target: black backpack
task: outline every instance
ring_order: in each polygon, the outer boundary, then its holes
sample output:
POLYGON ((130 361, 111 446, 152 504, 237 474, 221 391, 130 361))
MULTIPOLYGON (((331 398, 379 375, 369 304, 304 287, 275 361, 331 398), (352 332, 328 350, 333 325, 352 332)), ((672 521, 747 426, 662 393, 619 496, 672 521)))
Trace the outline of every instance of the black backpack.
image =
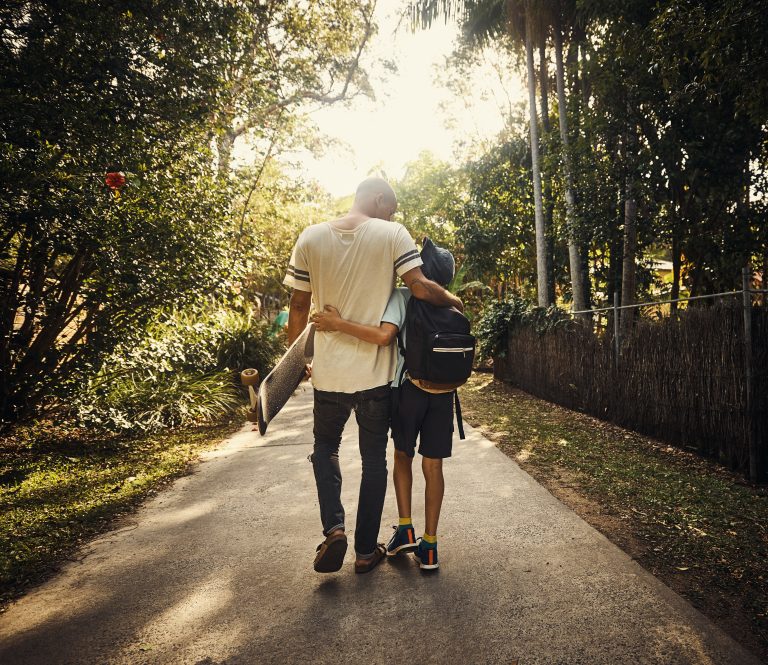
POLYGON ((403 371, 407 371, 410 378, 417 379, 426 387, 441 390, 454 389, 458 425, 461 439, 465 439, 463 430, 459 400, 455 389, 465 383, 471 375, 475 354, 476 338, 470 334, 470 323, 464 315, 453 307, 439 307, 418 299, 412 296, 407 303, 404 325, 407 347, 403 345, 402 334, 398 334, 398 344, 405 360, 403 371))

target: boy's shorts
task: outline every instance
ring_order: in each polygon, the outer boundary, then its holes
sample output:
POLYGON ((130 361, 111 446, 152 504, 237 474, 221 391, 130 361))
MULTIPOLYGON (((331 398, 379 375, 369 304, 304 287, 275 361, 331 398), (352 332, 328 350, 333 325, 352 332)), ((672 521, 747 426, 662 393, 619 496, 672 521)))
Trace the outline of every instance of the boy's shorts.
POLYGON ((406 379, 399 388, 392 389, 393 406, 392 411, 392 434, 396 449, 406 454, 410 457, 414 457, 417 437, 419 438, 419 452, 422 456, 430 458, 446 458, 451 456, 454 413, 454 392, 437 394, 425 392, 406 379))

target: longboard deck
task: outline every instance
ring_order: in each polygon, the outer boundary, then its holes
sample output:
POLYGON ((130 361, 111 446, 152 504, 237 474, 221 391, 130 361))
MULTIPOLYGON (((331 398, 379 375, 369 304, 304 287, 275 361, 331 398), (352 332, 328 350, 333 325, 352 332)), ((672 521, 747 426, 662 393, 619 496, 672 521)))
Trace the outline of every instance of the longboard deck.
POLYGON ((261 435, 265 434, 269 424, 277 415, 290 398, 304 377, 306 365, 310 363, 314 354, 314 326, 310 323, 289 348, 270 373, 260 384, 258 394, 258 428, 261 435))

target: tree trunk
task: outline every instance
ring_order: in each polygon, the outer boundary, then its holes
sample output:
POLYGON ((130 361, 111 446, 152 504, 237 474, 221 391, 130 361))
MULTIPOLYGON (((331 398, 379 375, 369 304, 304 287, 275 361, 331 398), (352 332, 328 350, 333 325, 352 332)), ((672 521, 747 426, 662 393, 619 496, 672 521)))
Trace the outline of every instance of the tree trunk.
POLYGON ((224 177, 229 174, 232 156, 233 145, 236 137, 234 133, 229 130, 225 130, 217 139, 218 166, 217 167, 219 177, 224 177))
POLYGON ((546 307, 550 305, 548 297, 548 276, 549 270, 546 245, 546 232, 542 201, 542 191, 539 152, 538 121, 536 107, 535 71, 534 64, 532 34, 532 20, 531 13, 527 11, 526 24, 526 35, 525 39, 528 81, 530 140, 535 210, 535 223, 537 270, 537 298, 539 306, 546 307))
MULTIPOLYGON (((555 253, 555 241, 553 224, 554 210, 554 201, 552 195, 552 168, 545 168, 543 175, 543 191, 545 224, 547 232, 547 252, 549 264, 548 277, 548 299, 551 304, 555 301, 555 273, 554 269, 555 253)), ((546 37, 542 36, 539 45, 539 72, 543 137, 542 157, 546 157, 546 152, 549 141, 551 126, 549 114, 548 85, 548 65, 546 55, 546 37)))
MULTIPOLYGON (((569 150, 568 125, 565 92, 564 70, 562 50, 562 35, 559 24, 555 26, 554 33, 559 120, 565 181, 566 221, 568 242, 569 260, 573 300, 573 310, 578 311, 587 309, 587 301, 585 287, 585 282, 580 249, 576 240, 577 226, 575 203, 575 189, 569 150)), ((583 317, 588 319, 589 315, 583 317)))
MULTIPOLYGON (((671 291, 670 296, 671 301, 679 299, 680 291, 681 261, 681 250, 679 236, 679 230, 673 227, 672 242, 672 258, 673 274, 671 291)), ((671 312, 676 312, 678 308, 678 303, 674 302, 670 306, 671 312)))
MULTIPOLYGON (((760 288, 764 290, 768 289, 768 240, 766 240, 763 250, 761 284, 760 288)), ((762 300, 764 306, 768 305, 768 293, 763 293, 762 300)))
MULTIPOLYGON (((637 212, 637 202, 628 176, 628 180, 624 210, 623 256, 622 271, 622 295, 621 302, 622 306, 634 304, 636 287, 636 263, 635 265, 637 230, 636 224, 637 212)), ((623 309, 621 317, 622 328, 626 330, 630 327, 635 313, 635 309, 623 309)))

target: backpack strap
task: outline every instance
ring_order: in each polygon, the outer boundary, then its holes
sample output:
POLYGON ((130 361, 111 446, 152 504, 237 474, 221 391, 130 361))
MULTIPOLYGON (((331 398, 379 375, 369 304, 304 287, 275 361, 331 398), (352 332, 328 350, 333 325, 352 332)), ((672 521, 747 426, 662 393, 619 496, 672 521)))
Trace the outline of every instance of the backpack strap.
POLYGON ((396 335, 398 346, 399 351, 405 362, 405 346, 403 342, 403 332, 402 327, 398 331, 396 335))
POLYGON ((458 391, 454 391, 454 398, 456 415, 457 425, 461 441, 466 438, 463 426, 463 422, 461 408, 458 393, 458 391))

